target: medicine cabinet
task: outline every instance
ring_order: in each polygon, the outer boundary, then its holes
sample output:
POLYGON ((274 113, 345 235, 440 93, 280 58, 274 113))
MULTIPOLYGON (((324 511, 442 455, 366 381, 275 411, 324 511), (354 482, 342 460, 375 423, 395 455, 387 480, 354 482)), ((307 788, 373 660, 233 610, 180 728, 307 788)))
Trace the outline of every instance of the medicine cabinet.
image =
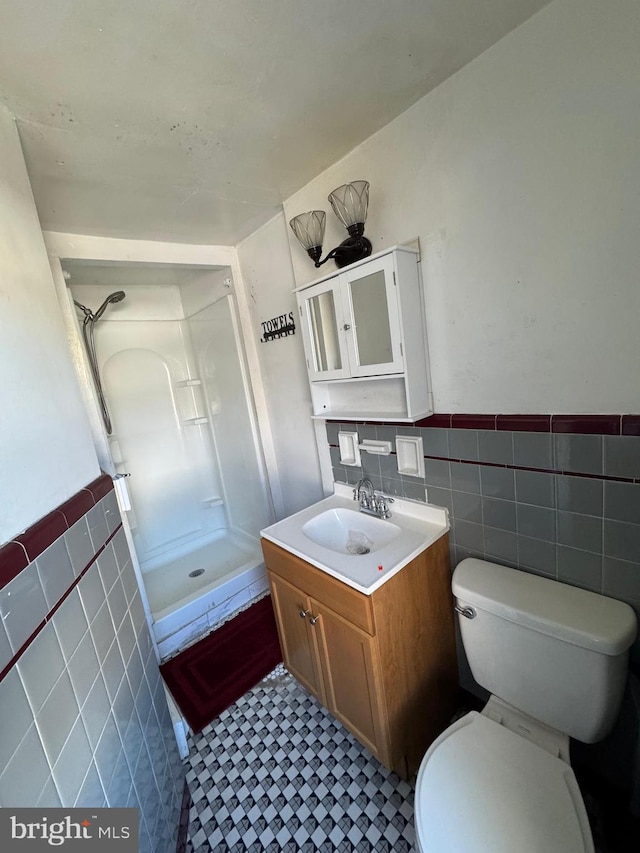
POLYGON ((414 420, 432 413, 419 257, 415 250, 403 247, 394 247, 296 290, 309 379, 311 384, 314 418, 352 417, 376 420, 414 420))

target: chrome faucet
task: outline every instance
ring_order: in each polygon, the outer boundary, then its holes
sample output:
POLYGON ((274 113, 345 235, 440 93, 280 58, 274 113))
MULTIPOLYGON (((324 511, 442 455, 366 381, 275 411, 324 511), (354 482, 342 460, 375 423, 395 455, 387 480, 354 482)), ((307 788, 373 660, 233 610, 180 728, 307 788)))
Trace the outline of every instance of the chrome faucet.
POLYGON ((354 490, 354 500, 359 500, 361 508, 369 507, 375 493, 374 492, 373 484, 369 478, 361 478, 358 482, 354 490))
POLYGON ((369 478, 362 478, 358 482, 353 492, 353 498, 359 502, 359 508, 361 512, 380 518, 388 518, 392 516, 388 504, 393 502, 394 499, 375 492, 372 482, 369 478))

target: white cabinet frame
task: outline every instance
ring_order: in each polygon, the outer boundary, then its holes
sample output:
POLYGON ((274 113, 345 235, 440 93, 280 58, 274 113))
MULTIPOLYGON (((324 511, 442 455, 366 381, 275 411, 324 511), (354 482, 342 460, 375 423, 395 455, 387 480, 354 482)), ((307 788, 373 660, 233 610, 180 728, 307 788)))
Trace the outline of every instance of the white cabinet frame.
POLYGON ((424 304, 418 252, 406 247, 394 247, 296 289, 313 405, 313 417, 325 419, 392 420, 410 422, 429 415, 433 412, 426 336, 424 304), (379 281, 363 282, 360 293, 357 286, 364 278, 383 274, 384 294, 379 281), (367 311, 373 304, 382 309, 386 299, 386 311, 367 311))

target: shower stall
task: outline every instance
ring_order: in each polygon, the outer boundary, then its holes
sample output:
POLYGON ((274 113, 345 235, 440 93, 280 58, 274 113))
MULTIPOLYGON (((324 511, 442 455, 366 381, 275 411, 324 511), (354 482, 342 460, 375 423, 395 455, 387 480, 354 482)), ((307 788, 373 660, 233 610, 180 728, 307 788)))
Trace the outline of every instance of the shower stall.
POLYGON ((272 521, 273 515, 242 344, 232 278, 229 269, 192 269, 121 264, 101 265, 63 261, 79 325, 89 326, 94 339, 86 347, 96 355, 95 385, 101 380, 104 391, 104 415, 114 477, 125 477, 126 489, 117 489, 130 541, 134 546, 161 656, 166 658, 266 592, 267 584, 258 531, 272 521))

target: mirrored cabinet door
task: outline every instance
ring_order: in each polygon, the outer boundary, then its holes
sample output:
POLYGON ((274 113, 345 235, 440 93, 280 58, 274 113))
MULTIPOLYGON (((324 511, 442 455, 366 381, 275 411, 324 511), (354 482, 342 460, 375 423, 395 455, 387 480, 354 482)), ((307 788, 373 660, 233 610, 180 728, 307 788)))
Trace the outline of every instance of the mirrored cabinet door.
POLYGON ((333 379, 349 376, 348 359, 344 337, 342 310, 338 289, 338 282, 324 282, 310 288, 304 292, 301 303, 302 329, 310 376, 312 380, 333 379))
POLYGON ((401 342, 401 331, 398 304, 392 257, 387 256, 344 274, 346 299, 345 314, 350 318, 351 333, 347 337, 352 376, 367 376, 403 372, 403 356, 401 342))

